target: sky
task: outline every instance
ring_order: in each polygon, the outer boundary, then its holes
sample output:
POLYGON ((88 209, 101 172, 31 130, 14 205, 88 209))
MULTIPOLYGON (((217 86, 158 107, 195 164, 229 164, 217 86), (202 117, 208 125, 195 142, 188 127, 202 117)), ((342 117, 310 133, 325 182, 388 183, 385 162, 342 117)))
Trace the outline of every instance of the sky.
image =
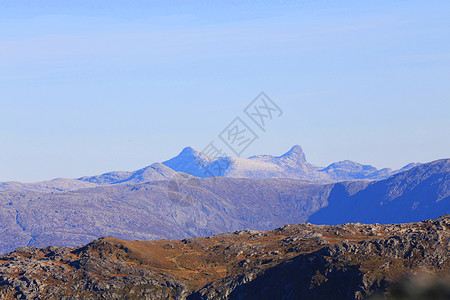
POLYGON ((0 181, 32 182, 62 177, 73 178, 116 170, 133 170, 174 157, 187 145, 201 150, 213 140, 227 152, 227 147, 217 136, 238 116, 259 136, 240 156, 244 157, 258 154, 281 155, 296 144, 302 146, 309 162, 325 166, 333 162, 348 159, 382 168, 399 168, 410 162, 427 162, 450 157, 450 1, 385 0, 235 1, 91 1, 36 1, 2 0, 0 6, 0 181), (263 132, 242 111, 262 90, 284 111, 282 115, 271 120, 263 132))

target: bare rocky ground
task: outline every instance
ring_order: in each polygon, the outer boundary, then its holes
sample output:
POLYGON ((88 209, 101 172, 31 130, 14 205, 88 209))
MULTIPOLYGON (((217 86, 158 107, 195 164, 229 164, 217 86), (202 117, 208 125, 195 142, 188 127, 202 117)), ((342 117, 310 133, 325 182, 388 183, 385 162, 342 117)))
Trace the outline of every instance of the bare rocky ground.
POLYGON ((375 294, 391 293, 393 284, 405 276, 417 273, 425 273, 443 278, 450 273, 450 216, 446 215, 437 219, 414 223, 384 225, 380 224, 370 225, 357 223, 332 226, 305 224, 284 226, 270 231, 253 231, 249 230, 192 239, 147 241, 126 241, 113 238, 102 238, 82 247, 75 248, 59 247, 34 248, 26 247, 0 257, 0 298, 5 299, 309 299, 364 299, 375 294))

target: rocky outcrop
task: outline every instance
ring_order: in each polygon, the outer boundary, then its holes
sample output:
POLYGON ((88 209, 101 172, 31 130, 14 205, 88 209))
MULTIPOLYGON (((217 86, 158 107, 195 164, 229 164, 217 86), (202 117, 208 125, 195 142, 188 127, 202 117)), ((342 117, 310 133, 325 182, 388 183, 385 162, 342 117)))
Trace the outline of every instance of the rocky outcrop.
POLYGON ((389 294, 394 283, 406 275, 422 271, 442 277, 450 273, 450 215, 417 223, 387 225, 347 224, 335 226, 321 226, 308 224, 288 225, 269 231, 259 231, 247 230, 207 237, 181 240, 137 241, 132 242, 109 238, 103 238, 79 248, 51 247, 41 248, 26 247, 0 257, 0 297, 7 299, 306 299, 364 299, 375 294, 389 294))

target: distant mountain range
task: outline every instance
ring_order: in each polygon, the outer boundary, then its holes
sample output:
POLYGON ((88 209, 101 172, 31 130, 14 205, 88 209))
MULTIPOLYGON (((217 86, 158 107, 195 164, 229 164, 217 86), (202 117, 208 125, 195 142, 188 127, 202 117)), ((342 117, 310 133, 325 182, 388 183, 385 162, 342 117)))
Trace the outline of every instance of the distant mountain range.
POLYGON ((186 148, 176 157, 163 163, 157 163, 133 172, 114 172, 76 179, 58 179, 37 183, 6 182, 0 184, 0 252, 7 252, 22 246, 77 246, 103 236, 112 236, 124 239, 144 239, 181 238, 201 236, 244 229, 267 230, 289 223, 310 222, 320 224, 335 224, 349 222, 385 223, 418 221, 439 216, 450 212, 450 160, 445 159, 426 164, 410 165, 398 171, 382 170, 348 161, 335 163, 325 168, 309 165, 300 146, 296 146, 280 157, 264 155, 247 158, 232 158, 223 175, 218 177, 207 177, 199 166, 198 160, 205 166, 223 158, 210 158, 191 148, 186 148))
POLYGON ((35 183, 6 182, 0 183, 0 191, 39 191, 43 192, 54 191, 69 191, 100 186, 123 184, 134 184, 165 180, 180 176, 187 177, 193 176, 201 178, 216 176, 238 178, 286 178, 306 180, 323 183, 330 183, 351 180, 379 180, 410 169, 420 163, 411 163, 399 170, 392 170, 388 168, 380 169, 348 160, 333 163, 326 167, 321 167, 308 163, 301 147, 297 145, 281 156, 261 155, 244 158, 233 157, 229 158, 207 156, 191 147, 184 148, 179 155, 162 163, 156 163, 135 171, 115 171, 93 176, 85 176, 77 179, 59 178, 53 180, 35 183))
POLYGON ((227 162, 225 158, 220 158, 210 157, 190 147, 185 148, 179 155, 162 163, 176 171, 190 174, 199 177, 203 177, 220 176, 238 178, 290 178, 314 181, 317 182, 334 182, 348 180, 367 179, 374 180, 387 178, 392 175, 409 169, 419 164, 412 163, 399 170, 395 171, 387 168, 379 170, 374 167, 347 160, 334 163, 325 168, 314 165, 307 162, 306 157, 301 147, 297 145, 281 156, 262 155, 254 156, 247 158, 239 158, 231 157, 227 162))
POLYGON ((404 172, 396 174, 385 180, 370 182, 366 188, 354 194, 349 194, 346 185, 335 185, 328 198, 328 205, 309 217, 308 221, 317 224, 339 224, 347 222, 382 223, 395 223, 416 221, 450 212, 450 159, 443 159, 426 164, 422 164, 404 172))
POLYGON ((142 239, 149 240, 165 238, 181 238, 201 236, 243 229, 270 229, 289 223, 305 222, 310 215, 325 205, 332 186, 291 179, 241 179, 220 177, 180 180, 178 186, 171 181, 154 181, 146 183, 127 185, 121 184, 59 192, 13 191, 0 192, 0 252, 11 251, 20 246, 43 246, 47 245, 66 246, 76 246, 103 236, 112 236, 124 239, 142 239))

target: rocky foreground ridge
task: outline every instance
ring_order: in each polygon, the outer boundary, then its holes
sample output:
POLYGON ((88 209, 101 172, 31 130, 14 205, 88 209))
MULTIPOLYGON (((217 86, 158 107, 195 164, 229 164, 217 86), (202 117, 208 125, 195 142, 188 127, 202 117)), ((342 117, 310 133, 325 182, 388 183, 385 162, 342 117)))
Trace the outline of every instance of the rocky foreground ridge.
POLYGON ((309 299, 363 299, 377 293, 389 293, 391 285, 407 274, 422 272, 442 276, 450 273, 450 216, 446 215, 437 219, 415 223, 383 225, 379 224, 371 225, 357 223, 332 226, 305 224, 284 226, 270 231, 253 231, 247 230, 213 236, 180 240, 136 241, 126 241, 113 238, 101 238, 85 246, 76 248, 58 247, 35 248, 25 247, 0 257, 0 299, 309 299))

